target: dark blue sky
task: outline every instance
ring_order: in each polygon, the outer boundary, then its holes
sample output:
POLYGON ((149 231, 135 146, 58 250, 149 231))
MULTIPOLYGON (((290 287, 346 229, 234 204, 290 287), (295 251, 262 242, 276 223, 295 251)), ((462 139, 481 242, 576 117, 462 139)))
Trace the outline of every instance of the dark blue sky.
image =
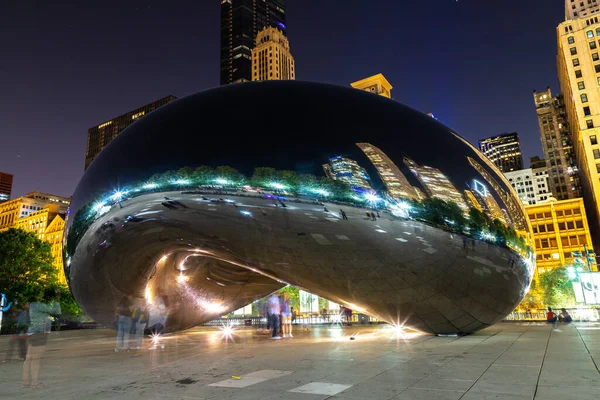
MULTIPOLYGON (((166 1, 162 0, 85 2, 75 1, 50 2, 24 0, 0 3, 0 170, 15 174, 13 197, 35 190, 70 196, 83 173, 87 128, 169 94, 181 97, 218 85, 220 2, 216 0, 166 1)), ((532 89, 542 90, 548 85, 557 93, 555 28, 564 18, 564 6, 561 0, 506 0, 499 2, 476 0, 434 0, 426 3, 391 0, 349 0, 343 1, 287 0, 287 23, 291 49, 296 61, 297 79, 347 85, 352 81, 380 72, 393 84, 393 98, 424 112, 433 112, 439 119, 474 143, 480 138, 514 130, 520 134, 526 165, 530 156, 542 154, 532 95, 532 89)))

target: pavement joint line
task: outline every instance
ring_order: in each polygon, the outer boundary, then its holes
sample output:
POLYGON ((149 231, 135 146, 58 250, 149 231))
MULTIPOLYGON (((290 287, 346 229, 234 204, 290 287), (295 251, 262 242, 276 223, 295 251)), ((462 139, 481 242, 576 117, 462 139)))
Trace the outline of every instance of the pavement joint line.
POLYGON ((574 325, 574 326, 577 331, 577 333, 583 344, 595 367, 598 372, 600 373, 600 371, 599 367, 591 353, 584 338, 583 337, 580 332, 576 325, 574 325))
MULTIPOLYGON (((499 355, 495 358, 493 362, 488 365, 485 369, 467 390, 460 396, 459 400, 463 398, 477 383, 481 378, 501 356, 505 354, 524 334, 529 331, 529 328, 523 332, 515 338, 509 346, 499 355)), ((498 335, 500 331, 495 332, 495 333, 484 340, 476 344, 473 348, 482 344, 489 339, 498 335)), ((540 369, 541 372, 541 366, 540 369)))
POLYGON ((550 330, 548 334, 547 338, 541 365, 540 364, 540 369, 539 371, 533 398, 534 398, 534 400, 537 395, 538 389, 540 385, 539 384, 541 376, 541 373, 543 369, 546 358, 546 357, 548 350, 549 342, 552 334, 552 330, 550 330))

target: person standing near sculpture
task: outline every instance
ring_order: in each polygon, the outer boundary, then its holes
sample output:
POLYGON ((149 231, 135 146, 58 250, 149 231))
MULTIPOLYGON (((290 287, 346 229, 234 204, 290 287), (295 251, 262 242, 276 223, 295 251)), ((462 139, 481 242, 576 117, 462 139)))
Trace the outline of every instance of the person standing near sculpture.
POLYGON ((128 350, 130 342, 129 341, 130 333, 132 325, 132 300, 131 295, 125 295, 116 307, 114 319, 117 326, 117 334, 115 352, 124 351, 128 350))
MULTIPOLYGON (((29 305, 29 314, 30 324, 27 332, 29 337, 28 340, 29 344, 25 361, 23 365, 23 385, 26 387, 32 387, 34 388, 39 386, 39 372, 41 359, 46 349, 48 335, 51 331, 52 321, 52 316, 59 316, 61 313, 61 307, 57 300, 50 303, 34 302, 29 305)), ((48 294, 45 298, 50 298, 52 294, 48 294)))
POLYGON ((277 294, 272 294, 268 301, 268 305, 269 313, 271 316, 271 323, 273 331, 271 339, 281 339, 281 336, 279 335, 280 323, 281 309, 280 300, 277 294))

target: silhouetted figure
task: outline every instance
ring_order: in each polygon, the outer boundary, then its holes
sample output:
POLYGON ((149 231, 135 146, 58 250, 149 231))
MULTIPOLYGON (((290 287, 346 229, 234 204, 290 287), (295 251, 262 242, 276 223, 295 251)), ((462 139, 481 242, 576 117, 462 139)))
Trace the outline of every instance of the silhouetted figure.
POLYGON ((324 212, 329 212, 329 211, 325 205, 324 208, 324 212))
POLYGON ((269 312, 271 316, 271 322, 273 330, 272 339, 281 339, 280 334, 279 336, 280 326, 281 306, 279 297, 275 294, 272 294, 268 301, 269 312))
POLYGON ((39 387, 39 372, 41 359, 46 349, 48 335, 51 331, 52 316, 58 316, 62 313, 60 305, 56 300, 48 304, 36 302, 30 304, 29 311, 30 324, 28 328, 29 344, 25 361, 23 365, 23 386, 39 387))
POLYGON ((370 213, 372 221, 376 221, 376 216, 374 212, 372 212, 370 213))
POLYGON ((346 213, 341 209, 340 208, 340 213, 343 219, 343 220, 347 220, 348 219, 346 213))
POLYGON ((130 345, 129 339, 133 321, 132 320, 133 307, 131 295, 126 295, 119 303, 115 311, 114 321, 117 326, 117 334, 115 352, 124 351, 128 350, 130 345))
POLYGON ((376 214, 377 218, 380 218, 380 214, 379 214, 378 210, 376 210, 376 214))

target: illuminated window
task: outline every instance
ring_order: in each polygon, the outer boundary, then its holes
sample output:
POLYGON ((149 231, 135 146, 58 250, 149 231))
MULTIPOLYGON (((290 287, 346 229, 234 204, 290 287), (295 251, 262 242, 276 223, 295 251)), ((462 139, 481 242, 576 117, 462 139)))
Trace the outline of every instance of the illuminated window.
POLYGON ((593 53, 592 56, 593 61, 597 61, 600 60, 600 58, 598 54, 599 53, 593 53))
POLYGON ((568 37, 568 44, 574 44, 575 41, 573 36, 569 36, 571 37, 568 37))
POLYGON ((573 59, 573 66, 577 67, 578 66, 580 65, 578 58, 574 58, 576 59, 573 59))
POLYGON ((596 149, 594 149, 593 152, 594 159, 600 159, 600 150, 596 149))
POLYGON ((588 129, 590 129, 594 127, 593 120, 586 120, 586 124, 588 129))
POLYGON ((592 38, 594 37, 594 33, 591 29, 590 31, 587 31, 586 36, 587 34, 587 38, 592 38))
POLYGON ((591 135, 590 137, 590 141, 592 145, 596 145, 598 144, 597 140, 597 136, 595 135, 591 135))
POLYGON ((583 81, 580 81, 576 84, 578 84, 578 89, 581 90, 585 89, 585 85, 583 81))
POLYGON ((592 50, 597 48, 596 42, 594 40, 593 42, 589 42, 589 46, 591 50, 592 48, 592 50))
POLYGON ((585 93, 580 95, 581 101, 583 103, 587 103, 588 101, 587 95, 585 93))

